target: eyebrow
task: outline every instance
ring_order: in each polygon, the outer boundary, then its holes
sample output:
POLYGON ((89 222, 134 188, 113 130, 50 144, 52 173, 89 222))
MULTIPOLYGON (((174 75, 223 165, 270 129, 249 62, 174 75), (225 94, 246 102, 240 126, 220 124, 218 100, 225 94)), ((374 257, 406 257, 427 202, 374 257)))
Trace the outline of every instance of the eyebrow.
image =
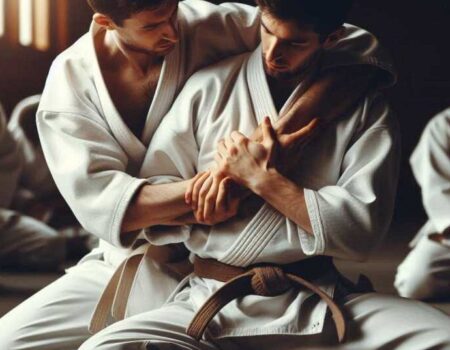
POLYGON ((262 27, 269 33, 273 35, 274 35, 264 23, 262 19, 261 18, 260 24, 261 22, 262 27))
MULTIPOLYGON (((280 40, 286 42, 299 43, 299 44, 308 42, 307 40, 301 39, 285 39, 277 37, 280 40)), ((263 21, 262 18, 260 22, 260 23, 263 28, 269 33, 272 35, 276 36, 273 32, 269 30, 269 29, 263 21)))

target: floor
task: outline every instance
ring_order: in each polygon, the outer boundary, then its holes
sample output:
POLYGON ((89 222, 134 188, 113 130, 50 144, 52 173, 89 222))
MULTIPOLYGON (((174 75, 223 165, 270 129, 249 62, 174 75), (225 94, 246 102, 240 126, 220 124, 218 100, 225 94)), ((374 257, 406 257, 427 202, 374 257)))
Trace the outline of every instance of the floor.
MULTIPOLYGON (((374 285, 376 290, 384 293, 395 294, 393 284, 396 267, 408 252, 407 239, 401 237, 408 237, 404 231, 415 232, 418 225, 410 224, 406 224, 399 227, 392 229, 384 244, 379 247, 371 259, 364 263, 360 263, 341 261, 335 261, 338 267, 348 278, 356 280, 360 273, 364 274, 369 277, 374 285)), ((58 273, 22 273, 0 272, 0 317, 25 299, 60 276, 58 273)), ((432 304, 450 315, 450 300, 446 302, 432 304)))

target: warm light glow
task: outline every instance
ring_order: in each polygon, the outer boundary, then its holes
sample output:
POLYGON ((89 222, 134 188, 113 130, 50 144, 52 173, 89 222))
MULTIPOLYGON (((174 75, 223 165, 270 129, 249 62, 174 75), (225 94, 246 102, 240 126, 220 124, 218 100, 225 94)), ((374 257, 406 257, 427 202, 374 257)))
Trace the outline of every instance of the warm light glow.
POLYGON ((35 0, 35 12, 34 16, 35 22, 35 47, 40 50, 44 51, 49 49, 50 45, 50 0, 35 0))
POLYGON ((4 35, 5 33, 5 0, 0 0, 0 37, 4 35))
POLYGON ((19 43, 25 46, 30 46, 33 41, 33 7, 32 0, 20 0, 19 7, 19 43))

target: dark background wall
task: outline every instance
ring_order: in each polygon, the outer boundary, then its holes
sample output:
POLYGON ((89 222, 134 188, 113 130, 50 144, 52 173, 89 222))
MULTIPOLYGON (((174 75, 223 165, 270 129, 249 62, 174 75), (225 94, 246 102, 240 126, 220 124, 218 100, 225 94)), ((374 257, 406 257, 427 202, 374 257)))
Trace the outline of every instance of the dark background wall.
MULTIPOLYGON (((396 214, 396 221, 423 220, 424 214, 420 201, 420 194, 412 176, 408 164, 408 158, 426 123, 436 113, 450 105, 450 0, 413 1, 371 0, 358 0, 355 5, 350 16, 349 22, 365 28, 377 35, 381 41, 392 53, 399 73, 399 80, 397 85, 386 92, 399 118, 402 132, 402 144, 403 156, 396 214)), ((53 50, 47 53, 42 53, 23 47, 12 47, 0 39, 0 99, 9 113, 19 100, 32 94, 38 93, 42 90, 50 63, 57 52, 53 50)), ((72 42, 88 29, 91 14, 84 0, 69 0, 69 42, 72 42)), ((242 1, 249 3, 253 1, 242 1)))

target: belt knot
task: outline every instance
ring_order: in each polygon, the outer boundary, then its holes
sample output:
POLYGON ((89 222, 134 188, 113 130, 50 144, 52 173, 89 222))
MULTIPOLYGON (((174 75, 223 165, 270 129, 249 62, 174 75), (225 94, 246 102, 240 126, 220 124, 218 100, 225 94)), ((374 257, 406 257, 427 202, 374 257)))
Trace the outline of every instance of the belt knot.
POLYGON ((256 267, 251 270, 252 272, 251 285, 254 291, 257 295, 264 296, 274 296, 279 295, 291 288, 291 281, 287 277, 283 270, 279 267, 275 266, 266 266, 262 267, 256 267))

